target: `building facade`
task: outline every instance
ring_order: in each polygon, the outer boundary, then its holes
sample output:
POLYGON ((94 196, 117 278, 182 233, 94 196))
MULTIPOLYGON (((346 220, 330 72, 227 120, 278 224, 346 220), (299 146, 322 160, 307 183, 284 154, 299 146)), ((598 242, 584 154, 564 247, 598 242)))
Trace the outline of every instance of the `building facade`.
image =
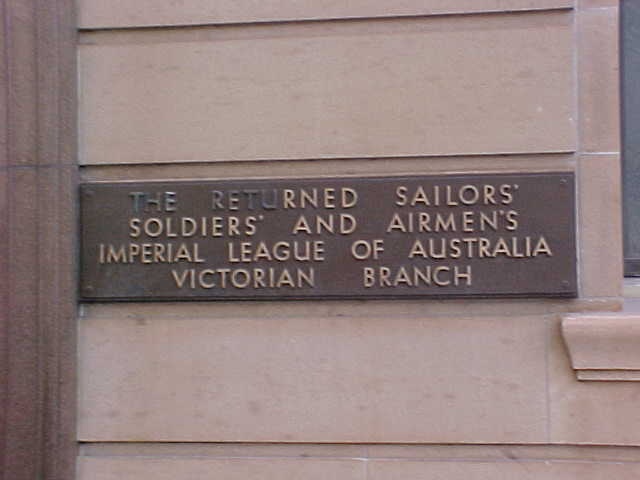
MULTIPOLYGON (((0 470, 6 479, 53 479, 324 478, 357 480, 455 478, 556 479, 637 478, 640 440, 640 361, 638 316, 634 312, 634 284, 623 285, 619 115, 618 2, 613 0, 331 1, 268 2, 187 0, 180 2, 69 0, 7 0, 2 3, 2 173, 0 277, 4 286, 0 350, 0 470), (252 277, 254 295, 243 295, 242 276, 232 282, 234 299, 166 293, 155 283, 157 266, 121 267, 122 276, 103 285, 126 292, 102 296, 88 280, 81 253, 90 242, 89 223, 108 236, 113 224, 98 217, 122 213, 110 197, 88 215, 79 190, 110 184, 172 193, 177 182, 222 185, 216 205, 234 211, 230 185, 295 186, 310 180, 321 190, 318 210, 327 222, 335 207, 331 181, 344 183, 339 230, 310 237, 318 241, 352 234, 348 216, 359 182, 407 179, 451 186, 456 178, 471 186, 457 199, 471 211, 481 202, 500 218, 535 216, 546 231, 568 236, 567 243, 521 243, 487 239, 485 274, 445 278, 446 270, 432 271, 428 292, 402 296, 411 281, 374 259, 375 240, 361 244, 374 263, 359 289, 339 288, 341 295, 283 295, 252 277), (520 259, 510 271, 506 257, 532 257, 536 250, 551 273, 564 264, 562 283, 550 285, 533 258, 520 259), (557 176, 573 187, 567 196, 543 196, 544 186, 557 176), (509 217, 510 194, 539 177, 509 217), (494 292, 480 288, 503 282, 494 292)), ((284 249, 257 253, 253 244, 232 258, 247 264, 268 258, 277 267, 284 249)), ((395 186, 396 206, 434 202, 433 195, 395 186)), ((357 216, 358 223, 384 215, 374 197, 357 216)), ((337 264, 356 265, 364 252, 355 247, 337 264)), ((221 277, 206 272, 199 286, 214 291, 221 277)), ((437 254, 414 244, 412 254, 436 261, 437 254)), ((395 223, 385 233, 414 233, 408 223, 395 223)), ((298 223, 292 234, 311 234, 313 227, 298 223)), ((286 207, 301 206, 293 192, 286 207)), ((155 260, 162 264, 166 250, 156 250, 155 260)), ((429 238, 437 227, 422 225, 429 238)), ((472 229, 466 238, 485 238, 472 229)), ((168 195, 164 213, 174 208, 168 195)))

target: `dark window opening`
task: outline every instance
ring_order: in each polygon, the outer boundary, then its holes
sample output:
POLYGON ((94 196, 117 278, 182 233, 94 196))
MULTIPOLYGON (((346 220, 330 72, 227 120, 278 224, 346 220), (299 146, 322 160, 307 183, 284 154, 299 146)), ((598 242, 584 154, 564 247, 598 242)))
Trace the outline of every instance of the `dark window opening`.
POLYGON ((620 24, 621 103, 622 165, 623 219, 624 231, 623 235, 624 245, 624 270, 625 276, 640 277, 640 3, 636 0, 622 0, 620 4, 621 13, 620 24))

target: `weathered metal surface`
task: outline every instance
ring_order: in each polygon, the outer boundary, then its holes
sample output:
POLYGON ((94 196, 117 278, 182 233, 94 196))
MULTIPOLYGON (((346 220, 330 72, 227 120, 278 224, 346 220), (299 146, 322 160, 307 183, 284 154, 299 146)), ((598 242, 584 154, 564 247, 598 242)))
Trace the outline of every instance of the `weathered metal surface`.
POLYGON ((460 297, 576 297, 575 182, 572 173, 538 173, 392 177, 236 180, 205 180, 201 181, 96 183, 81 185, 81 297, 85 300, 201 300, 246 299, 460 297))

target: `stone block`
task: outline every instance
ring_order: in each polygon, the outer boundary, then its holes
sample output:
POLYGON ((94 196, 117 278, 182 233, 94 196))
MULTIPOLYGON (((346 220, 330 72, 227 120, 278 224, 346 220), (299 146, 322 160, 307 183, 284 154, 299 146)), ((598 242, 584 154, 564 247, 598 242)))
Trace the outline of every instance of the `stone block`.
POLYGON ((583 382, 578 380, 574 372, 561 332, 561 319, 553 323, 549 353, 550 442, 555 443, 600 445, 640 445, 640 416, 637 405, 640 394, 640 382, 583 382))
POLYGON ((249 480, 253 479, 268 480, 295 479, 316 480, 334 479, 347 480, 365 480, 365 462, 353 459, 282 459, 274 458, 268 459, 232 458, 220 459, 195 456, 183 458, 159 457, 80 457, 78 464, 78 480, 137 480, 142 479, 167 480, 215 479, 236 480, 249 480))
POLYGON ((422 480, 465 480, 471 478, 475 480, 509 480, 513 479, 524 480, 573 480, 577 478, 588 480, 599 480, 603 478, 614 478, 624 480, 631 480, 637 478, 640 473, 640 466, 636 463, 619 464, 611 463, 597 463, 587 462, 583 463, 538 461, 471 462, 452 462, 448 461, 436 462, 404 461, 372 461, 369 465, 369 480, 403 479, 422 480))
POLYGON ((81 127, 80 164, 195 162, 208 161, 401 157, 464 154, 563 152, 575 150, 575 114, 573 106, 572 37, 572 11, 559 11, 518 14, 443 16, 393 20, 291 24, 85 33, 79 48, 79 123, 81 127))
POLYGON ((590 152, 618 152, 620 148, 620 110, 619 81, 618 22, 618 8, 590 8, 579 10, 577 14, 579 34, 578 51, 578 67, 580 126, 580 150, 590 152))
POLYGON ((331 316, 327 317, 272 315, 265 308, 263 316, 242 317, 237 309, 234 317, 196 316, 188 307, 164 316, 159 308, 148 316, 133 311, 120 317, 87 316, 80 321, 79 392, 79 439, 85 441, 254 442, 410 442, 528 443, 543 442, 546 437, 545 356, 545 317, 460 317, 382 316, 331 316))
POLYGON ((580 244, 579 256, 580 266, 581 296, 613 297, 622 295, 622 240, 619 154, 600 154, 598 155, 584 155, 579 158, 579 182, 578 189, 579 211, 579 232, 578 236, 580 244))

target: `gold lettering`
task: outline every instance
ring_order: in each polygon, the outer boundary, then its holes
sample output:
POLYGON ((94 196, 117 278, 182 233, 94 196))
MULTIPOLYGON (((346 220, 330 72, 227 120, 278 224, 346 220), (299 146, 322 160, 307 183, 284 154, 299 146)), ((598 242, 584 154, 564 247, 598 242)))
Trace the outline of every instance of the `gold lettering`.
POLYGON ((499 254, 503 254, 507 256, 510 256, 510 252, 507 244, 504 238, 500 237, 494 246, 492 254, 493 258, 499 254))
POLYGON ((133 238, 136 238, 140 236, 141 230, 139 225, 140 223, 140 219, 138 218, 131 218, 129 222, 129 225, 131 230, 129 235, 133 238))
POLYGON ((263 259, 268 261, 272 260, 272 257, 265 243, 266 242, 260 241, 258 244, 256 249, 253 255, 253 261, 257 261, 263 259))
POLYGON ((296 208, 295 201, 295 192, 292 190, 288 189, 284 189, 283 192, 283 207, 286 209, 292 208, 296 208))
POLYGON ((358 199, 358 195, 356 191, 352 188, 345 187, 341 189, 341 207, 347 209, 345 208, 350 208, 354 207, 357 203, 358 199))
POLYGON ((455 259, 460 258, 461 255, 460 240, 459 238, 452 238, 449 245, 450 248, 449 257, 455 259))
POLYGON ((420 203, 426 206, 430 206, 431 205, 427 196, 422 186, 419 186, 416 190, 416 191, 411 201, 411 205, 412 207, 419 203, 420 203))
POLYGON ((369 288, 373 286, 375 283, 375 272, 373 268, 369 267, 364 267, 363 270, 363 285, 365 288, 369 288))
POLYGON ((220 277, 221 288, 223 288, 223 289, 227 287, 227 274, 232 271, 231 270, 226 268, 221 268, 223 269, 218 269, 217 272, 220 275, 221 279, 220 277))
POLYGON ((325 259, 324 255, 324 241, 314 241, 313 244, 313 260, 317 262, 326 260, 325 259))
MULTIPOLYGON (((512 237, 511 253, 510 256, 514 258, 523 258, 524 254, 523 253, 519 251, 518 244, 518 238, 516 237, 512 237)), ((529 236, 525 238, 525 243, 529 240, 529 236)))
POLYGON ((474 248, 473 250, 474 245, 478 243, 478 238, 472 237, 468 238, 462 238, 461 241, 465 244, 467 249, 466 252, 466 256, 471 259, 474 255, 474 248))
POLYGON ((318 208, 318 193, 316 188, 312 188, 312 194, 310 195, 306 189, 300 189, 300 208, 306 208, 307 204, 309 204, 315 208, 318 208))
POLYGON ((297 287, 302 289, 304 283, 309 287, 315 287, 315 269, 311 266, 306 273, 301 269, 297 269, 297 287))
POLYGON ((213 279, 209 282, 206 281, 206 276, 209 275, 213 277, 215 273, 215 270, 211 269, 205 269, 201 271, 200 272, 198 276, 198 283, 201 288, 210 289, 215 287, 216 285, 213 279))
POLYGON ((147 236, 152 237, 158 237, 163 233, 164 227, 160 218, 150 218, 146 220, 143 224, 143 228, 147 236), (155 229, 152 229, 152 225, 155 225, 155 229))
POLYGON ((497 232, 498 226, 498 218, 497 211, 493 210, 490 215, 485 212, 480 212, 480 230, 485 232, 487 225, 493 230, 497 232))
POLYGON ((421 232, 431 232, 431 230, 429 226, 430 216, 428 213, 423 212, 419 212, 419 224, 418 231, 421 232))
POLYGON ((166 221, 166 236, 169 238, 174 238, 178 236, 177 232, 173 229, 173 218, 167 218, 166 221))
POLYGON ((254 281, 254 288, 263 288, 265 287, 264 276, 265 272, 263 269, 259 268, 255 268, 253 271, 254 281))
POLYGON ((211 221, 212 235, 214 237, 219 237, 223 236, 223 227, 222 220, 223 222, 223 217, 215 216, 217 217, 211 217, 211 221))
POLYGON ((404 206, 406 205, 408 201, 407 195, 408 188, 405 186, 398 186, 395 193, 397 198, 395 202, 396 206, 404 206))
POLYGON ((452 189, 450 185, 446 185, 445 189, 446 193, 446 205, 449 206, 457 206, 458 202, 453 199, 452 196, 452 189))
POLYGON ((506 205, 507 205, 511 204, 513 200, 512 187, 511 185, 507 184, 501 184, 499 187, 499 191, 501 198, 501 204, 506 205))
POLYGON ((434 285, 438 287, 457 286, 463 285, 470 286, 472 281, 472 275, 471 266, 468 265, 463 267, 456 266, 452 267, 448 266, 435 266, 427 265, 423 267, 412 266, 410 271, 405 266, 401 266, 394 272, 391 268, 386 266, 372 267, 363 267, 362 272, 363 285, 365 288, 380 287, 392 288, 403 287, 409 287, 418 288, 424 286, 428 287, 434 285))
POLYGON ((164 244, 160 243, 157 243, 153 244, 153 262, 155 263, 166 262, 166 259, 164 255, 166 248, 164 244))
POLYGON ((417 286, 421 284, 421 283, 430 286, 431 284, 431 266, 426 266, 424 271, 416 267, 413 267, 413 286, 417 286))
POLYGON ((439 274, 442 272, 446 272, 448 273, 450 269, 448 266, 438 266, 433 269, 433 283, 439 286, 447 286, 451 284, 451 282, 449 279, 445 280, 441 279, 439 274))
POLYGON ((175 271, 177 270, 171 270, 171 273, 174 280, 178 288, 182 288, 189 274, 193 275, 193 269, 183 271, 180 275, 175 271))
POLYGON ((495 188, 493 185, 489 185, 485 184, 483 187, 483 191, 484 203, 487 204, 496 204, 495 195, 495 188))
POLYGON ((505 228, 510 231, 515 231, 518 227, 518 219, 517 221, 518 214, 517 212, 513 210, 509 210, 506 214, 507 224, 505 228))
POLYGON ((391 286, 390 280, 389 279, 391 271, 390 268, 386 267, 379 267, 379 278, 380 286, 391 286))
POLYGON ((147 264, 152 263, 152 244, 148 243, 143 243, 142 246, 142 251, 141 262, 147 264))
POLYGON ((315 241, 306 240, 289 242, 285 241, 279 241, 271 245, 263 241, 258 242, 255 248, 252 242, 242 242, 238 243, 230 242, 227 243, 227 259, 232 263, 247 263, 259 261, 276 261, 281 262, 293 259, 297 261, 324 261, 324 241, 319 240, 315 241))
POLYGON ((335 189, 333 188, 325 188, 324 191, 324 207, 328 209, 334 209, 335 207, 335 189))
POLYGON ((107 247, 106 263, 127 263, 127 257, 124 245, 120 246, 120 248, 116 251, 114 246, 110 244, 107 247))
POLYGON ((232 190, 227 192, 228 200, 228 210, 237 211, 239 208, 239 194, 240 192, 236 190, 232 190))
POLYGON ((234 251, 234 245, 232 242, 228 242, 227 245, 227 257, 228 261, 232 263, 236 263, 240 261, 240 260, 237 256, 234 251))
POLYGON ((334 233, 334 216, 329 214, 326 219, 319 215, 316 216, 316 233, 321 234, 323 229, 328 233, 334 233))
POLYGON ((202 263, 205 261, 204 258, 200 257, 199 252, 199 244, 194 242, 193 247, 193 262, 198 263, 202 263))
POLYGON ((406 233, 406 228, 399 214, 398 213, 394 213, 390 222, 386 230, 387 234, 388 233, 395 230, 406 233))
POLYGON ((551 249, 546 240, 542 235, 538 240, 537 244, 533 251, 532 256, 536 256, 542 254, 544 254, 548 256, 553 256, 551 249))
POLYGON ((312 233, 311 229, 304 215, 300 215, 300 216, 296 222, 292 231, 293 234, 298 234, 296 233, 302 232, 310 234, 312 233))
POLYGON ((242 262, 251 262, 251 253, 252 243, 250 242, 241 242, 240 245, 240 257, 242 262))
POLYGON ((191 255, 187 246, 185 243, 181 243, 178 248, 177 252, 174 258, 174 262, 182 261, 183 260, 187 262, 191 262, 192 260, 191 255))
POLYGON ((407 272, 406 271, 404 266, 401 266, 395 276, 393 284, 394 284, 394 287, 399 285, 402 284, 406 285, 411 286, 411 280, 407 272))
POLYGON ((340 235, 348 235, 356 231, 357 226, 357 222, 354 216, 347 214, 339 214, 340 222, 340 235))
POLYGON ((419 240, 415 240, 413 244, 409 253, 409 258, 413 258, 417 257, 424 258, 428 258, 427 252, 426 251, 421 241, 419 240))
POLYGON ((238 217, 233 216, 229 216, 231 217, 228 217, 228 232, 229 236, 239 236, 240 232, 238 228, 240 222, 239 221, 238 217))
POLYGON ((477 203, 480 197, 480 193, 477 188, 473 185, 468 184, 463 186, 462 186, 458 194, 461 203, 465 205, 473 205, 477 203), (469 191, 472 195, 466 195, 469 191))
POLYGON ((460 279, 465 281, 465 286, 472 286, 472 279, 471 266, 467 265, 463 274, 460 270, 458 266, 454 266, 454 285, 459 287, 460 283, 460 279))
POLYGON ((129 263, 133 263, 135 258, 139 255, 140 251, 141 250, 139 245, 134 243, 130 243, 132 244, 129 244, 129 263))
POLYGON ((196 232, 198 227, 197 223, 195 219, 191 217, 181 217, 181 236, 185 237, 189 237, 194 236, 196 232))
POLYGON ((436 232, 445 231, 456 231, 456 227, 455 218, 453 214, 454 213, 450 213, 445 217, 438 213, 436 216, 435 229, 436 232))
POLYGON ((446 258, 446 239, 442 238, 439 238, 440 242, 440 250, 438 253, 435 249, 435 239, 430 237, 428 241, 429 247, 429 257, 436 259, 442 259, 446 258))
POLYGON ((248 236, 253 236, 256 232, 256 227, 255 223, 257 222, 257 218, 254 216, 248 216, 245 220, 245 227, 246 225, 245 234, 248 236))
POLYGON ((288 242, 283 241, 279 241, 274 244, 273 249, 273 254, 274 258, 278 261, 285 261, 289 259, 289 246, 288 242))
POLYGON ((490 243, 489 239, 482 237, 480 239, 479 237, 478 250, 478 255, 480 258, 491 257, 493 256, 490 251, 489 249, 490 245, 490 243))
POLYGON ((237 269, 239 270, 234 270, 231 276, 231 283, 235 288, 242 289, 246 288, 251 282, 251 277, 248 271, 243 269, 237 269), (244 276, 242 281, 237 278, 240 276, 244 276))
POLYGON ((288 270, 284 269, 281 273, 279 277, 278 281, 276 285, 277 288, 281 288, 284 286, 296 287, 291 276, 288 270))

